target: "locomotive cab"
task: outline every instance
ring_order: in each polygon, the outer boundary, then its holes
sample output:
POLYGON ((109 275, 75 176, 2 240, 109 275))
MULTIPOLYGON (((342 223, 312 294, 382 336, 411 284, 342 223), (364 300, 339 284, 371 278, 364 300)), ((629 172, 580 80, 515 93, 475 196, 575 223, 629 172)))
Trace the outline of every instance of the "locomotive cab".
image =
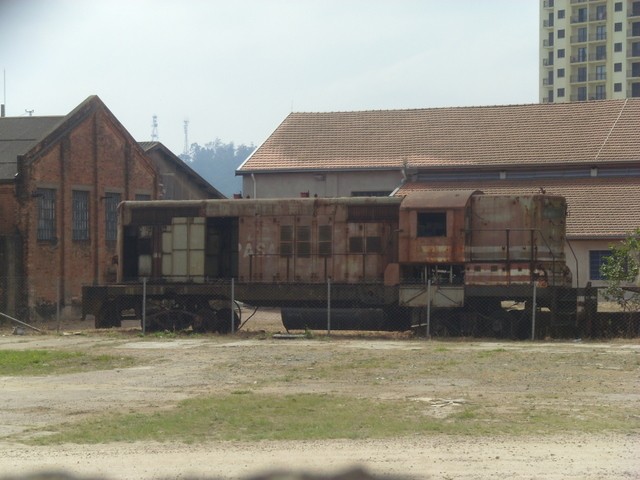
POLYGON ((400 207, 399 230, 399 263, 400 301, 403 305, 413 307, 426 305, 431 297, 431 304, 437 306, 458 307, 463 305, 465 264, 467 213, 471 196, 481 192, 474 190, 457 191, 413 192, 404 199, 400 207))

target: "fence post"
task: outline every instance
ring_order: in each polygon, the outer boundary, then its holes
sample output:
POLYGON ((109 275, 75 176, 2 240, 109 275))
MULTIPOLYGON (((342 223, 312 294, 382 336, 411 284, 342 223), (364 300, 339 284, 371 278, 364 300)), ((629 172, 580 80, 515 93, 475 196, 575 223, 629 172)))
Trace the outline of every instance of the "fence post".
POLYGON ((231 309, 230 307, 231 313, 231 320, 230 318, 231 324, 231 334, 235 334, 234 315, 234 301, 235 291, 234 293, 235 286, 234 279, 232 276, 231 281, 231 309))
POLYGON ((147 278, 143 276, 143 283, 142 304, 142 332, 143 336, 145 335, 146 331, 146 286, 147 278))
POLYGON ((537 299, 536 300, 537 290, 537 286, 535 280, 533 283, 533 288, 532 309, 532 328, 531 341, 535 340, 535 333, 536 313, 536 309, 537 309, 536 305, 537 299))
POLYGON ((431 304, 431 279, 429 279, 427 285, 427 317, 426 334, 426 338, 429 339, 430 337, 430 326, 431 304))
POLYGON ((329 276, 327 279, 327 335, 331 335, 331 280, 329 276))
POLYGON ((60 307, 61 291, 61 280, 59 276, 57 280, 56 293, 57 297, 56 308, 57 331, 58 335, 60 333, 61 321, 60 307))

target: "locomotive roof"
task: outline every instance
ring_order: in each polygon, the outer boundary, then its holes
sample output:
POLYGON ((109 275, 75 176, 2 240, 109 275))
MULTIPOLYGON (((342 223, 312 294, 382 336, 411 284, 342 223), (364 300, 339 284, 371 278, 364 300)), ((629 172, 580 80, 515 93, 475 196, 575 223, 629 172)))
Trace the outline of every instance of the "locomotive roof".
POLYGON ((320 206, 343 205, 347 206, 388 205, 399 206, 402 201, 402 197, 355 197, 333 198, 297 198, 263 199, 221 199, 187 200, 128 201, 121 203, 124 224, 143 224, 143 219, 152 220, 160 223, 169 221, 173 217, 228 217, 254 215, 312 215, 320 206))
MULTIPOLYGON (((597 177, 578 179, 567 182, 563 179, 546 179, 542 185, 538 179, 534 181, 528 180, 512 181, 508 183, 502 180, 488 181, 477 180, 469 183, 490 195, 525 195, 538 194, 564 196, 568 204, 567 233, 568 238, 600 238, 604 239, 625 237, 640 224, 640 194, 636 178, 629 176, 624 178, 597 177)), ((398 195, 414 193, 418 191, 438 191, 456 188, 460 188, 460 182, 408 182, 399 190, 398 195)))
POLYGON ((417 190, 406 193, 403 200, 401 208, 406 209, 424 208, 426 205, 430 208, 461 208, 466 206, 471 196, 484 193, 479 190, 457 190, 437 191, 417 190))
POLYGON ((400 195, 381 197, 312 197, 249 199, 206 199, 186 200, 122 201, 122 207, 126 210, 169 210, 186 212, 184 216, 234 216, 241 213, 246 214, 250 211, 265 213, 271 211, 277 211, 284 214, 312 214, 317 207, 323 205, 340 205, 353 206, 376 205, 397 205, 402 204, 402 208, 418 208, 427 206, 437 208, 450 207, 455 208, 464 206, 472 195, 483 194, 481 190, 474 189, 466 190, 430 191, 410 191, 400 195))

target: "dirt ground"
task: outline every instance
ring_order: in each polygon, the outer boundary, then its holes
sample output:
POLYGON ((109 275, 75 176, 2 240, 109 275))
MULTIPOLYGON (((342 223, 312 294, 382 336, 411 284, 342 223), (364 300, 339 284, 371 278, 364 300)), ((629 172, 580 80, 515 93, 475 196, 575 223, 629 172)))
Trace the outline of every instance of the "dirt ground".
MULTIPOLYGON (((433 415, 445 415, 459 403, 476 396, 504 403, 506 409, 520 387, 495 379, 470 375, 452 378, 434 371, 428 378, 412 378, 409 372, 401 372, 397 378, 376 378, 375 387, 361 379, 328 384, 312 371, 332 357, 370 352, 412 352, 417 356, 448 349, 562 351, 564 361, 556 392, 548 392, 555 405, 563 405, 577 386, 585 389, 585 405, 615 405, 619 402, 631 402, 640 414, 640 341, 600 343, 574 342, 509 342, 461 341, 434 347, 437 343, 405 334, 365 335, 334 334, 330 339, 277 339, 271 334, 283 330, 276 315, 266 314, 246 324, 244 332, 231 336, 182 336, 175 338, 142 338, 132 325, 125 325, 120 333, 94 331, 90 322, 67 322, 45 325, 46 334, 13 335, 9 324, 0 329, 0 349, 57 349, 126 355, 144 360, 136 367, 104 371, 35 377, 0 377, 0 479, 47 470, 65 471, 78 476, 96 476, 117 480, 199 478, 242 479, 273 470, 333 474, 358 466, 377 476, 421 479, 640 479, 640 433, 556 434, 534 433, 512 437, 475 437, 436 435, 377 440, 210 442, 205 444, 155 443, 44 446, 27 446, 14 438, 32 427, 43 427, 104 412, 125 412, 163 408, 197 395, 235 391, 284 372, 291 367, 308 366, 309 376, 287 384, 275 382, 270 388, 272 392, 324 392, 383 398, 423 399, 433 415), (588 350, 600 364, 589 371, 577 357, 588 350)), ((535 372, 535 365, 496 366, 500 368, 535 372)), ((533 384, 537 376, 527 372, 527 387, 552 388, 533 384)))

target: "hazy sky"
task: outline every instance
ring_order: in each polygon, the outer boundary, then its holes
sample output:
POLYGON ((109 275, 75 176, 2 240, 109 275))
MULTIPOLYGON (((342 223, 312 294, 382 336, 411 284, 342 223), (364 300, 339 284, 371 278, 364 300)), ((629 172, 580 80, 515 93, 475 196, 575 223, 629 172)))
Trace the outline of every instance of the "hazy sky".
POLYGON ((35 115, 66 115, 87 97, 96 93, 138 141, 151 140, 153 114, 157 115, 159 140, 177 154, 184 150, 184 119, 189 119, 188 140, 202 145, 217 138, 225 142, 261 144, 291 111, 339 111, 533 103, 538 102, 538 0, 22 0, 0 0, 0 68, 5 74, 7 116, 26 115, 25 110, 33 110, 35 115))

